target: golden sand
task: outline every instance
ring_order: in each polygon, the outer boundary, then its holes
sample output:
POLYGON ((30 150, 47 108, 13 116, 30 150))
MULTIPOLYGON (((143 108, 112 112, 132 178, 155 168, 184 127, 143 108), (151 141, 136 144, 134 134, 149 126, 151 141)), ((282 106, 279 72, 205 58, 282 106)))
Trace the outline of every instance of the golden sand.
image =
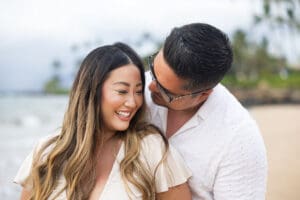
POLYGON ((269 105, 267 106, 261 106, 253 107, 249 109, 251 113, 259 125, 264 139, 267 151, 269 171, 268 171, 267 200, 300 200, 300 105, 269 105))

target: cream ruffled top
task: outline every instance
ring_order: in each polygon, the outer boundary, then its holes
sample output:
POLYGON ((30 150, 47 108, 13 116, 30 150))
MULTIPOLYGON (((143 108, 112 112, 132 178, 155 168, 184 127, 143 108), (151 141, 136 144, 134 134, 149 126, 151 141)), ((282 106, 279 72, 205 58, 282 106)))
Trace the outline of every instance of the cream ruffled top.
MULTIPOLYGON (((191 174, 190 170, 185 165, 183 160, 176 150, 170 145, 166 161, 158 167, 155 178, 156 189, 157 193, 167 191, 171 187, 182 184, 187 181, 191 174)), ((117 155, 108 179, 98 200, 107 200, 118 199, 127 200, 131 199, 138 200, 142 199, 142 194, 134 186, 129 183, 129 186, 132 193, 128 194, 123 183, 119 169, 119 164, 124 157, 124 144, 123 142, 117 155)), ((142 162, 146 162, 153 174, 154 174, 155 169, 163 155, 164 149, 164 144, 160 135, 156 134, 152 134, 145 137, 142 141, 142 145, 140 157, 142 162)), ((33 150, 22 164, 14 180, 17 183, 28 189, 31 189, 30 177, 30 173, 33 157, 33 150)), ((58 186, 53 192, 49 199, 55 195, 65 185, 65 178, 61 175, 58 186)), ((57 199, 58 200, 62 200, 66 199, 66 195, 63 191, 57 199)), ((38 147, 43 143, 44 142, 39 142, 38 147)))

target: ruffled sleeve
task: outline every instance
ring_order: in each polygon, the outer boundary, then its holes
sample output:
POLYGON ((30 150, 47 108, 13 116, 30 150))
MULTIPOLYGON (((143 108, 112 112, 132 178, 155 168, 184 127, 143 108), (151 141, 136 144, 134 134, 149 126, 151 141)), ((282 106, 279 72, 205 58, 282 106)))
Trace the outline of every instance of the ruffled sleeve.
POLYGON ((18 171, 17 174, 14 179, 13 182, 20 185, 28 190, 30 190, 32 187, 31 170, 33 162, 33 158, 36 152, 41 148, 43 144, 56 135, 51 135, 46 137, 45 137, 38 141, 34 148, 25 159, 21 165, 21 166, 18 171))
POLYGON ((169 149, 166 156, 166 159, 160 165, 160 162, 164 155, 165 150, 165 146, 162 137, 158 134, 152 134, 145 137, 142 144, 142 153, 146 163, 148 164, 152 172, 155 173, 155 178, 156 190, 158 193, 168 191, 169 188, 185 183, 190 178, 192 174, 190 169, 186 166, 182 158, 173 146, 169 145, 169 149))
POLYGON ((33 151, 34 153, 33 149, 28 156, 25 159, 21 165, 21 166, 18 171, 17 174, 14 179, 14 183, 20 184, 20 185, 28 190, 30 190, 32 187, 32 182, 30 176, 32 164, 33 158, 33 151))

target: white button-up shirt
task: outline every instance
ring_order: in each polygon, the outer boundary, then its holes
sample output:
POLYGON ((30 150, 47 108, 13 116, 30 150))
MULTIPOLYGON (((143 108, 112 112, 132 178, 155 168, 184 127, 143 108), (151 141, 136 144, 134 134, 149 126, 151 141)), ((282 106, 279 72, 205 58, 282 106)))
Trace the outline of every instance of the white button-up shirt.
MULTIPOLYGON (((169 142, 180 152, 189 168, 192 170, 192 178, 190 178, 189 183, 194 200, 261 200, 265 199, 267 172, 267 164, 266 153, 264 143, 257 125, 248 112, 224 86, 218 84, 214 89, 207 100, 189 121, 184 124, 176 133, 169 138, 169 142)), ((149 120, 164 132, 166 132, 167 120, 167 108, 158 106, 152 102, 148 85, 151 79, 148 72, 146 78, 147 82, 145 94, 147 103, 149 110, 149 120)))

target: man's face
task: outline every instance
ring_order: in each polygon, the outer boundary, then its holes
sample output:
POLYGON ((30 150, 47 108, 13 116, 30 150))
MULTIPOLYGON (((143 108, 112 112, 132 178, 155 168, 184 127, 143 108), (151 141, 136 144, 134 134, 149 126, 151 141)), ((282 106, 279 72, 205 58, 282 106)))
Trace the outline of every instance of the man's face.
POLYGON ((151 90, 151 95, 153 102, 159 105, 175 110, 188 110, 196 108, 198 109, 199 105, 207 98, 201 98, 201 92, 194 96, 189 94, 193 93, 195 91, 188 91, 184 89, 184 85, 186 85, 186 81, 182 79, 177 76, 166 62, 163 56, 162 49, 153 59, 153 66, 150 62, 150 67, 153 78, 152 82, 148 85, 150 92, 151 90), (174 99, 170 103, 170 97, 174 99), (181 96, 183 98, 176 98, 181 96))

